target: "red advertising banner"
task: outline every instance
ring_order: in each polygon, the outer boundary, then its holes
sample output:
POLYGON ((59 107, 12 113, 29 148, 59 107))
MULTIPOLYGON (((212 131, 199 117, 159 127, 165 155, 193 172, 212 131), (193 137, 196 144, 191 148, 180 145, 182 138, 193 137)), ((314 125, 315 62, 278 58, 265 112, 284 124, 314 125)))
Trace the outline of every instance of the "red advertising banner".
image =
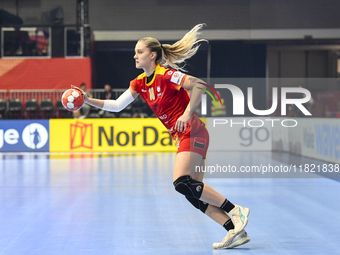
POLYGON ((90 58, 53 58, 49 59, 0 59, 0 89, 62 89, 69 88, 71 84, 78 86, 82 83, 86 83, 88 89, 92 88, 91 79, 91 63, 90 58))

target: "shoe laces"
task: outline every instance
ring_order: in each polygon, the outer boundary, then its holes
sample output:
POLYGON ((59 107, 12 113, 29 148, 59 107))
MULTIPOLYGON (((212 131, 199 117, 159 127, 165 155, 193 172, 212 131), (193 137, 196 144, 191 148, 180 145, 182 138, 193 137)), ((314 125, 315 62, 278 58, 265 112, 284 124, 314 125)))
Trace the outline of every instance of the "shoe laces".
POLYGON ((241 216, 240 208, 238 207, 234 208, 236 209, 236 213, 232 215, 232 220, 234 224, 237 223, 235 224, 240 223, 238 222, 242 219, 240 218, 241 216))
POLYGON ((239 215, 233 215, 232 218, 233 223, 235 224, 239 223, 240 219, 239 215))

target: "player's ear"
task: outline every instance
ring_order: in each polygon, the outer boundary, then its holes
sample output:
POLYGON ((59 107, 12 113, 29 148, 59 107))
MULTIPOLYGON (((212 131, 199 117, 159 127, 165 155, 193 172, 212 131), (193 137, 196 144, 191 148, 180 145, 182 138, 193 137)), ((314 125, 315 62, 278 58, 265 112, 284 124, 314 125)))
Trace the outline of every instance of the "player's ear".
POLYGON ((156 58, 156 52, 151 52, 151 58, 152 60, 156 58))

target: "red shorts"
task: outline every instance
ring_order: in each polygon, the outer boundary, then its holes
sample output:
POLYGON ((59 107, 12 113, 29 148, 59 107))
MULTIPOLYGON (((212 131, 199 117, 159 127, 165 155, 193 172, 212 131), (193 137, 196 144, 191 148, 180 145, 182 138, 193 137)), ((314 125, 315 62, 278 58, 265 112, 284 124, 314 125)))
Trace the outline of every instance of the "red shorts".
POLYGON ((209 134, 206 128, 204 128, 200 131, 192 135, 184 137, 181 139, 177 153, 184 151, 196 152, 197 153, 201 155, 205 160, 209 144, 209 134))

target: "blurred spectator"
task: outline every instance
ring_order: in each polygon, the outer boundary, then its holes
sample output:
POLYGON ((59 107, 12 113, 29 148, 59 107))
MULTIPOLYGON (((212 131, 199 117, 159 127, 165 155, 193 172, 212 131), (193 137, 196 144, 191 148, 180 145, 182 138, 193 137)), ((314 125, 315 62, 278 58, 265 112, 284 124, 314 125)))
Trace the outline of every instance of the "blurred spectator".
MULTIPOLYGON (((102 93, 101 98, 101 99, 108 100, 115 100, 113 91, 112 90, 111 85, 107 84, 104 85, 104 90, 106 90, 102 93)), ((111 112, 111 116, 110 116, 110 112, 105 112, 104 110, 100 110, 98 113, 101 117, 106 118, 104 117, 113 117, 111 112)))
POLYGON ((135 112, 132 116, 132 118, 142 118, 142 116, 139 112, 135 112))
POLYGON ((114 99, 114 94, 112 90, 111 85, 107 84, 104 87, 105 92, 103 94, 102 99, 111 99, 109 100, 113 99, 114 101, 115 97, 114 99))
MULTIPOLYGON (((221 103, 219 100, 216 94, 214 94, 215 101, 212 101, 211 112, 211 116, 213 117, 226 116, 227 112, 226 107, 224 104, 224 100, 225 99, 221 98, 221 103), (222 106, 221 104, 222 101, 222 106)), ((217 93, 220 97, 220 93, 218 90, 217 93)))
POLYGON ((86 93, 88 97, 92 98, 93 97, 91 93, 86 89, 86 84, 84 83, 83 82, 80 86, 81 89, 86 93))
MULTIPOLYGON (((84 104, 81 108, 80 110, 73 112, 74 119, 75 118, 83 119, 85 118, 89 115, 91 108, 91 106, 87 104, 84 104)), ((81 89, 85 92, 88 97, 92 98, 92 94, 86 89, 86 84, 84 83, 83 82, 80 86, 81 89)))

